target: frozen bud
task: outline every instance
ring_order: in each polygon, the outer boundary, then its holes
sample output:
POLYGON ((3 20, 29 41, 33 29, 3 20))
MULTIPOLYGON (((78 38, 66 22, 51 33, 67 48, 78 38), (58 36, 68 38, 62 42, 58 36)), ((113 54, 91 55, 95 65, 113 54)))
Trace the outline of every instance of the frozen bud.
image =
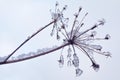
POLYGON ((66 10, 67 6, 66 4, 63 8, 63 10, 66 10))
POLYGON ((64 24, 60 27, 63 29, 65 29, 65 25, 64 24))
POLYGON ((110 39, 110 35, 108 33, 105 37, 106 40, 110 39))
POLYGON ((59 4, 60 3, 56 2, 55 6, 58 6, 59 4))
POLYGON ((54 20, 58 18, 59 16, 59 14, 57 13, 52 12, 52 19, 54 19, 54 20))
POLYGON ((79 9, 79 13, 82 9, 82 8, 81 6, 79 9))
POLYGON ((99 20, 99 25, 104 25, 105 23, 105 19, 101 19, 103 20, 99 20))
POLYGON ((68 51, 68 53, 67 57, 70 58, 71 57, 71 53, 72 51, 70 47, 69 47, 67 51, 68 51))
POLYGON ((80 76, 83 72, 81 69, 77 68, 76 71, 76 76, 80 76))
POLYGON ((57 33, 57 40, 61 39, 60 38, 60 37, 57 33))
POLYGON ((95 62, 92 62, 92 66, 95 71, 97 72, 98 71, 100 67, 98 63, 97 65, 95 62))
POLYGON ((91 32, 91 35, 89 36, 93 37, 98 33, 95 31, 91 32))
POLYGON ((77 19, 78 15, 76 12, 74 15, 77 19))

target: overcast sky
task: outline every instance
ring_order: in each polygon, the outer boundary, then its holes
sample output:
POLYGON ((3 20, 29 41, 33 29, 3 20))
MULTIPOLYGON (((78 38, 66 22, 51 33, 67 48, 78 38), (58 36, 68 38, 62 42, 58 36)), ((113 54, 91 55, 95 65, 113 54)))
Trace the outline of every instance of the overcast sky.
MULTIPOLYGON (((70 17, 70 19, 73 19, 73 15, 78 9, 81 5, 83 9, 82 14, 89 13, 85 21, 86 21, 86 28, 93 25, 96 22, 100 19, 103 18, 106 20, 106 24, 103 26, 96 29, 98 34, 100 37, 104 37, 104 35, 108 33, 111 35, 111 39, 109 41, 105 41, 99 42, 103 47, 104 51, 110 51, 112 54, 112 58, 107 58, 98 54, 94 55, 97 57, 95 57, 96 61, 100 64, 100 69, 97 73, 91 68, 91 64, 89 60, 82 52, 77 52, 81 54, 80 59, 80 68, 84 71, 82 75, 79 77, 75 77, 75 71, 74 67, 67 67, 65 64, 63 68, 59 68, 59 66, 57 60, 58 60, 60 55, 60 51, 57 51, 52 54, 50 54, 30 60, 22 62, 12 64, 4 65, 0 65, 0 80, 119 80, 120 78, 120 62, 119 64, 120 57, 119 59, 120 53, 119 54, 120 45, 120 39, 119 35, 120 31, 120 23, 119 25, 120 17, 120 1, 118 0, 58 0, 60 7, 65 6, 63 5, 68 5, 68 7, 66 13, 65 13, 67 17, 70 17)), ((51 21, 51 18, 50 9, 54 10, 54 6, 56 2, 56 0, 7 0, 0 0, 0 52, 0 56, 4 56, 9 54, 10 53, 23 41, 30 35, 33 33, 38 29, 51 21)), ((60 43, 53 38, 50 37, 50 33, 52 28, 48 28, 39 35, 38 35, 19 50, 16 54, 29 53, 27 52, 35 51, 40 48, 53 46, 57 43, 58 44, 62 44, 60 41, 60 43)))

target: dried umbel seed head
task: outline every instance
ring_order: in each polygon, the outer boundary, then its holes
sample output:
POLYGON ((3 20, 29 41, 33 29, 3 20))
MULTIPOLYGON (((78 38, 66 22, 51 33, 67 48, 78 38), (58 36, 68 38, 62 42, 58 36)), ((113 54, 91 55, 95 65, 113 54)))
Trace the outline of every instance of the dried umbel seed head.
MULTIPOLYGON (((68 27, 68 24, 69 18, 65 18, 63 12, 66 10, 67 6, 66 4, 62 9, 61 11, 58 7, 59 4, 56 1, 55 8, 54 12, 51 12, 52 18, 52 22, 51 22, 40 29, 27 38, 22 44, 18 47, 9 55, 4 57, 0 57, 0 64, 3 64, 16 62, 25 60, 40 56, 53 52, 62 48, 62 50, 65 46, 69 46, 67 57, 68 61, 67 60, 67 65, 69 66, 73 65, 75 68, 76 76, 80 76, 83 72, 79 67, 80 66, 79 61, 79 56, 77 55, 75 50, 76 48, 80 50, 84 53, 85 53, 92 63, 92 66, 95 71, 98 71, 100 67, 99 64, 96 63, 93 56, 94 52, 108 57, 111 57, 111 54, 108 52, 102 52, 102 47, 103 46, 94 44, 91 42, 95 42, 97 40, 106 40, 110 39, 110 35, 108 34, 103 38, 96 38, 96 31, 91 32, 91 34, 89 34, 89 32, 101 25, 104 25, 105 21, 104 19, 98 21, 98 23, 97 23, 90 28, 89 28, 84 31, 80 31, 84 24, 83 20, 84 20, 88 13, 87 12, 79 22, 78 18, 80 13, 82 9, 81 6, 79 9, 77 13, 75 13, 75 19, 74 17, 72 28, 68 27), (51 36, 56 32, 56 39, 58 40, 62 37, 59 35, 63 34, 62 35, 65 39, 62 40, 64 41, 63 45, 60 46, 56 48, 56 47, 51 49, 47 48, 37 51, 37 54, 33 52, 28 54, 22 54, 17 56, 17 58, 13 57, 11 57, 17 50, 27 42, 33 37, 47 27, 51 25, 52 24, 53 24, 53 28, 51 34, 51 36), (72 29, 68 32, 67 28, 68 28, 72 29), (56 31, 54 31, 55 29, 56 31), (72 47, 72 51, 71 49, 72 47), (73 50, 73 54, 72 52, 73 50)), ((64 64, 64 58, 62 54, 61 53, 59 60, 58 61, 61 68, 64 64)))

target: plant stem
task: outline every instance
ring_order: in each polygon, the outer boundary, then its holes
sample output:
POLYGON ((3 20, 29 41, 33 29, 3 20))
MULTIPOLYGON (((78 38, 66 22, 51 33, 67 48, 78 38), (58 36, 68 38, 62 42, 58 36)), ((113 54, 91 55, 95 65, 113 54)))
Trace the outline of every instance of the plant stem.
POLYGON ((30 56, 25 58, 13 60, 9 60, 5 62, 4 60, 4 62, 0 62, 0 65, 12 63, 18 62, 30 59, 41 56, 45 55, 49 53, 51 53, 60 49, 68 45, 70 45, 70 43, 65 43, 67 44, 64 44, 58 47, 48 51, 42 53, 36 54, 38 55, 30 56))
POLYGON ((8 56, 4 61, 4 64, 17 50, 19 49, 26 43, 36 35, 41 31, 49 26, 57 20, 55 20, 53 21, 41 28, 36 32, 29 37, 16 48, 13 52, 9 55, 8 56))

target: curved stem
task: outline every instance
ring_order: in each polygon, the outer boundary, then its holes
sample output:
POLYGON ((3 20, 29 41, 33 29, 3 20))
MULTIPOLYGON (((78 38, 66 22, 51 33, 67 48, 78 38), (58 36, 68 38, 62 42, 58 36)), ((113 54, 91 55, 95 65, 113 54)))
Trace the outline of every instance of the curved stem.
POLYGON ((70 45, 70 43, 66 43, 66 44, 60 46, 51 50, 41 53, 31 56, 25 58, 13 60, 9 60, 5 62, 4 60, 4 62, 0 62, 0 65, 13 63, 18 62, 19 62, 31 59, 37 57, 45 55, 51 53, 60 49, 68 45, 70 45))
POLYGON ((41 28, 36 32, 29 37, 16 48, 4 61, 4 64, 17 50, 19 49, 26 43, 36 35, 41 31, 49 26, 57 20, 55 20, 53 21, 41 28))

